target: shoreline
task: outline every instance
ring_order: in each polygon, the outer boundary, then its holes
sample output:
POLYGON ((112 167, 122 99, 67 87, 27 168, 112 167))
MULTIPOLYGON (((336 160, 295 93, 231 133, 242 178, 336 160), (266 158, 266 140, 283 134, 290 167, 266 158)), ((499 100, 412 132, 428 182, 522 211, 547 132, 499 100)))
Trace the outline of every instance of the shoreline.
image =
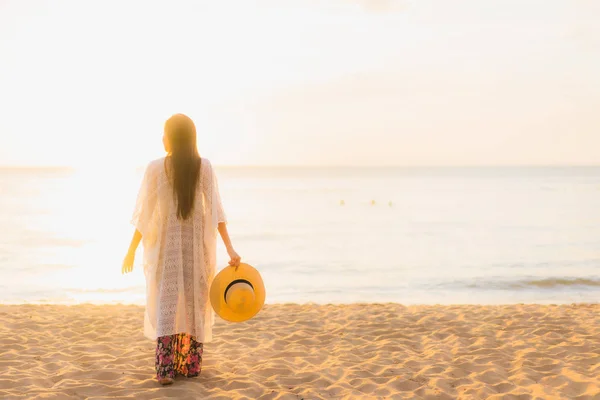
MULTIPOLYGON (((425 302, 417 303, 413 303, 393 301, 373 301, 347 302, 343 301, 337 302, 319 302, 287 301, 285 302, 265 302, 265 307, 290 306, 342 307, 345 306, 380 306, 384 305, 408 307, 456 307, 469 306, 492 307, 526 306, 530 305, 543 306, 561 306, 594 305, 600 305, 600 301, 575 301, 521 302, 487 302, 471 303, 467 302, 445 303, 431 303, 425 302)), ((24 301, 0 301, 0 307, 32 306, 69 307, 89 306, 94 307, 145 307, 145 303, 99 302, 82 302, 78 301, 66 302, 38 301, 24 301)))
POLYGON ((143 306, 82 304, 68 305, 34 304, 0 305, 0 334, 4 339, 4 346, 0 347, 0 398, 126 398, 147 399, 165 397, 189 398, 254 399, 423 398, 452 399, 456 398, 591 399, 600 397, 600 303, 577 303, 566 305, 403 305, 395 303, 366 303, 327 305, 286 303, 268 304, 252 321, 233 325, 217 319, 214 329, 214 341, 206 344, 202 375, 193 379, 177 379, 172 387, 160 387, 154 380, 154 343, 142 336, 143 306))

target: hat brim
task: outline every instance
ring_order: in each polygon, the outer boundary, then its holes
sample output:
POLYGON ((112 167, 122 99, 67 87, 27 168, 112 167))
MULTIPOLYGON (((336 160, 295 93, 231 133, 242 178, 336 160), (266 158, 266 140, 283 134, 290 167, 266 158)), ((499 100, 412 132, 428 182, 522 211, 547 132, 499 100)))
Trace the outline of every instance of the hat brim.
POLYGON ((265 291, 264 284, 259 272, 253 267, 247 264, 240 264, 239 268, 227 267, 220 271, 215 277, 211 285, 210 292, 210 300, 215 313, 225 320, 231 322, 242 322, 250 319, 256 315, 263 307, 265 299, 265 291), (229 284, 236 280, 245 280, 251 283, 254 290, 255 300, 250 304, 241 312, 237 312, 231 309, 227 304, 225 300, 225 291, 229 284))

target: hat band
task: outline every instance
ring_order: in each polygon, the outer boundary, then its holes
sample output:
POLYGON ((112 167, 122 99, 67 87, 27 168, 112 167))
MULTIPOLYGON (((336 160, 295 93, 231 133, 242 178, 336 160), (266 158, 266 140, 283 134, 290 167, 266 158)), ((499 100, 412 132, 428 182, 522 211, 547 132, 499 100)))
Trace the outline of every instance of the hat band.
POLYGON ((254 286, 248 281, 244 279, 238 279, 233 281, 227 286, 227 287, 224 292, 224 299, 226 304, 227 302, 227 293, 230 288, 234 285, 238 283, 243 283, 248 284, 254 291, 254 286))

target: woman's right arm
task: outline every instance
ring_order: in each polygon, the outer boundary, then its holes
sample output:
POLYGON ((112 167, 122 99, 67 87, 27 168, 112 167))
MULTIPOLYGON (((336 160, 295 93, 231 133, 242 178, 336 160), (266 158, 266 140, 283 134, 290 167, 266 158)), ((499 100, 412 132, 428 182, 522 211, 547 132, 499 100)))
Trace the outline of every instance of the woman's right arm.
POLYGON ((142 234, 136 229, 131 240, 130 246, 123 262, 122 267, 122 274, 128 273, 132 272, 135 256, 136 251, 139 244, 142 238, 142 234))
POLYGON ((218 224, 218 230, 225 246, 230 257, 229 265, 237 268, 240 264, 241 258, 234 249, 232 245, 230 237, 228 232, 226 223, 222 222, 218 224))

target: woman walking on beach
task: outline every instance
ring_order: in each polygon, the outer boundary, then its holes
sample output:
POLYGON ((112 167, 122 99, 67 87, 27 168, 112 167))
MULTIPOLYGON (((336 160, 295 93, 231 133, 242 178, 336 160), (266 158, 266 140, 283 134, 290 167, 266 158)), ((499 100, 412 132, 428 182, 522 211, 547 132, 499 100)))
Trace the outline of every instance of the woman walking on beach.
POLYGON ((226 219, 221 202, 216 176, 210 162, 199 155, 196 143, 196 129, 192 119, 182 114, 176 114, 165 122, 163 141, 167 156, 152 162, 147 167, 138 196, 132 221, 136 229, 122 267, 122 273, 132 272, 136 250, 141 240, 144 247, 144 272, 146 279, 146 305, 144 327, 144 336, 157 341, 155 366, 158 382, 169 385, 177 374, 189 377, 197 376, 201 370, 203 344, 212 340, 213 313, 209 300, 209 290, 216 268, 216 236, 220 233, 231 259, 228 265, 238 268, 241 259, 233 248, 226 226, 226 219))

